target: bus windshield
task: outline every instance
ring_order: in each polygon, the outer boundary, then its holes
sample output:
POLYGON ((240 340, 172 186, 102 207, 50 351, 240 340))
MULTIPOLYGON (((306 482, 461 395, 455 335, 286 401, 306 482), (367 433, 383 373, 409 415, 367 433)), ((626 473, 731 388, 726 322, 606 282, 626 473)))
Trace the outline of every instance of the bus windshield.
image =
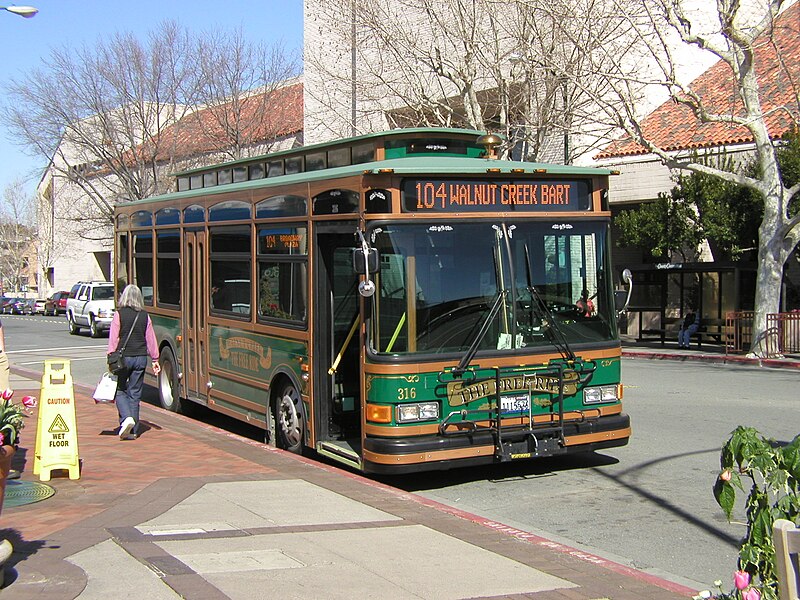
POLYGON ((543 350, 560 340, 573 344, 610 341, 616 338, 613 292, 607 282, 609 278, 608 223, 604 221, 547 222, 452 221, 445 224, 383 224, 372 232, 372 240, 380 255, 380 269, 375 278, 378 289, 374 299, 370 343, 373 351, 383 355, 458 353, 469 349, 498 299, 501 303, 478 347, 482 351, 519 352, 534 349, 543 350))

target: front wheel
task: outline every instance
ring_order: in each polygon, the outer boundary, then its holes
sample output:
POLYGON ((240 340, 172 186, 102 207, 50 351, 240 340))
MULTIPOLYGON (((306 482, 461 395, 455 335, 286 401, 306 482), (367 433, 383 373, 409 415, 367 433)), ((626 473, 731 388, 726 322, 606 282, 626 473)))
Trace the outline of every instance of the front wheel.
POLYGON ((274 398, 274 404, 276 428, 276 440, 278 447, 292 453, 301 454, 303 447, 303 439, 304 421, 301 395, 292 383, 284 383, 279 392, 274 398))
POLYGON ((101 330, 98 325, 95 319, 90 316, 90 334, 92 338, 98 338, 101 334, 101 330))
POLYGON ((183 409, 180 394, 180 386, 179 373, 176 360, 173 353, 169 348, 165 348, 160 355, 159 362, 161 366, 161 371, 158 377, 158 384, 160 403, 163 408, 172 412, 182 413, 183 409))
POLYGON ((74 335, 78 333, 79 329, 74 320, 71 314, 68 314, 67 317, 68 326, 68 330, 71 335, 74 335))

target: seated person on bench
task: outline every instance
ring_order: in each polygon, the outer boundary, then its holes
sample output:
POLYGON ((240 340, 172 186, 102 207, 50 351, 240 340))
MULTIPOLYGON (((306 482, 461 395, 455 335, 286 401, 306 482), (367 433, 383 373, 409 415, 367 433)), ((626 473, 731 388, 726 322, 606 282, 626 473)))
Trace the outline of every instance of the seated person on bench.
POLYGON ((688 313, 684 317, 678 335, 679 348, 690 348, 691 335, 695 333, 699 329, 700 323, 700 317, 699 312, 695 312, 693 309, 689 309, 688 313))

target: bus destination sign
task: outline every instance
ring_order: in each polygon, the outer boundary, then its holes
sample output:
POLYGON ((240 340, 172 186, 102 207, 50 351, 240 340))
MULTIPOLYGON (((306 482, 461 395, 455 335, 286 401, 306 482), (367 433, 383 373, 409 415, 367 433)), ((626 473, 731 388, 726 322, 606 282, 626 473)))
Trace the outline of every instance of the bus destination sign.
POLYGON ((520 212, 585 211, 591 209, 591 187, 588 180, 516 180, 406 179, 403 183, 403 207, 405 212, 431 213, 470 212, 496 212, 513 211, 520 212))

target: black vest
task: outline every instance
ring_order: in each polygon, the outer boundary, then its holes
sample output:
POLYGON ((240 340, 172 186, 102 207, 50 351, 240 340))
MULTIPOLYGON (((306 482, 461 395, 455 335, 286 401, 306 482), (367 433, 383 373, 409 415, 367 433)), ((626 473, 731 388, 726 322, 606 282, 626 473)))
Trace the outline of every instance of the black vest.
MULTIPOLYGON (((148 355, 145 336, 147 324, 148 316, 145 311, 141 311, 135 325, 135 327, 125 348, 124 355, 130 357, 148 355)), ((123 307, 118 310, 120 318, 120 333, 118 349, 124 344, 136 316, 137 311, 129 307, 123 307)))

